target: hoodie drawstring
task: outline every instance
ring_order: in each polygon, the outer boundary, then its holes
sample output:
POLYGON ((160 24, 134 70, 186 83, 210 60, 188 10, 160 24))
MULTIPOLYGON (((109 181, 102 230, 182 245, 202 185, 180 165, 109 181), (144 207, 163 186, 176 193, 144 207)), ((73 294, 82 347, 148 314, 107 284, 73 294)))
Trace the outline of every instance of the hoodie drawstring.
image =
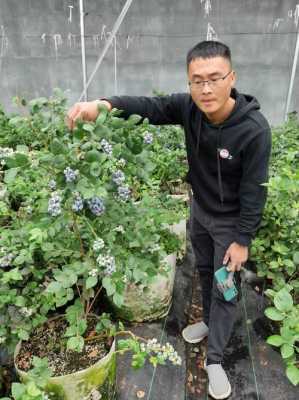
POLYGON ((220 149, 221 141, 221 127, 219 127, 219 129, 217 137, 217 168, 218 182, 219 192, 221 204, 222 206, 224 201, 223 188, 222 181, 221 168, 220 155, 221 147, 220 149))
POLYGON ((202 125, 202 115, 200 115, 199 124, 199 128, 197 129, 199 129, 197 137, 196 148, 196 153, 198 156, 199 152, 199 148, 201 135, 202 125))

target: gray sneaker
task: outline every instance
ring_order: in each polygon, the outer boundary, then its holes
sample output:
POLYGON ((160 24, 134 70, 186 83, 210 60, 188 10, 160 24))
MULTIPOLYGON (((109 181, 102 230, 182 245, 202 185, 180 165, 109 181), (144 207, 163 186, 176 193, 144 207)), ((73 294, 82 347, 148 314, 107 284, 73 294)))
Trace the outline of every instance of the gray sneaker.
POLYGON ((209 380, 209 385, 208 389, 209 395, 213 398, 218 400, 225 399, 229 397, 231 393, 231 386, 226 373, 223 368, 221 364, 211 364, 207 366, 205 359, 204 367, 207 372, 209 380))
POLYGON ((183 337, 186 342, 191 343, 198 343, 202 341, 206 336, 208 336, 209 329, 207 325, 202 321, 197 323, 190 325, 183 329, 182 334, 183 337))

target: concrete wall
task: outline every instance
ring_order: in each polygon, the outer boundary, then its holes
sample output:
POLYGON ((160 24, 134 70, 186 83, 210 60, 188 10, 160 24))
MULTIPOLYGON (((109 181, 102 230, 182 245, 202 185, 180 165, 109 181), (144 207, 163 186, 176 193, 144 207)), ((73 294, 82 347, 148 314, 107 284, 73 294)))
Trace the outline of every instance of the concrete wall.
MULTIPOLYGON (((89 99, 115 94, 152 94, 153 89, 169 93, 186 90, 185 53, 196 43, 207 38, 215 38, 226 43, 231 47, 235 69, 238 75, 238 89, 256 96, 262 105, 262 109, 272 124, 278 124, 283 120, 299 22, 299 0, 134 0, 121 26, 116 39, 95 76, 88 90, 89 99)), ((80 35, 79 0, 0 0, 0 101, 8 111, 12 111, 11 98, 16 95, 28 97, 49 96, 55 86, 67 91, 70 104, 78 99, 83 90, 80 35)), ((87 69, 89 77, 126 0, 84 0, 85 18, 85 38, 87 69)), ((298 65, 290 110, 299 110, 299 69, 298 65)))

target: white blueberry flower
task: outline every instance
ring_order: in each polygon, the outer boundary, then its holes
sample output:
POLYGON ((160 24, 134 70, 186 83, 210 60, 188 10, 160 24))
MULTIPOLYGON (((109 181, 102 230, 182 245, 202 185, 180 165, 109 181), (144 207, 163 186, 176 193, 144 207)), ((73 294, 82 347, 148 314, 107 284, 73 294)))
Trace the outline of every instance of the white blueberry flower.
POLYGON ((33 314, 33 310, 31 308, 23 307, 20 309, 20 313, 27 317, 29 317, 33 314))
POLYGON ((93 277, 97 276, 98 272, 98 270, 96 269, 91 269, 93 270, 89 271, 89 275, 93 277))
POLYGON ((127 162, 124 158, 120 158, 117 162, 118 166, 122 167, 126 167, 124 166, 128 163, 127 162))
POLYGON ((108 255, 104 255, 100 254, 97 258, 97 262, 100 267, 104 268, 104 271, 105 275, 110 275, 116 271, 115 257, 108 255))
POLYGON ((153 246, 149 248, 149 252, 151 253, 158 252, 162 249, 161 248, 159 244, 154 244, 153 246))
POLYGON ((117 232, 119 232, 123 234, 125 233, 125 230, 123 226, 121 225, 118 226, 113 229, 113 230, 117 232))
POLYGON ((99 238, 97 239, 93 242, 93 250, 96 252, 104 248, 105 244, 103 239, 99 238))

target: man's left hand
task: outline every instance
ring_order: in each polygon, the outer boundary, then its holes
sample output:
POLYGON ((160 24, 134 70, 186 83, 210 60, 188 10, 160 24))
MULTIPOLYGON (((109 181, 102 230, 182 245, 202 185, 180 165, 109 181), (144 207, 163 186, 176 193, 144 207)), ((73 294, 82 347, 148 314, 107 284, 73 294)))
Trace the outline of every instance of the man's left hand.
POLYGON ((230 272, 240 271, 241 268, 243 264, 247 261, 248 257, 248 248, 247 246, 243 246, 235 242, 233 242, 228 248, 226 252, 224 257, 223 262, 224 265, 228 264, 227 266, 230 272))

